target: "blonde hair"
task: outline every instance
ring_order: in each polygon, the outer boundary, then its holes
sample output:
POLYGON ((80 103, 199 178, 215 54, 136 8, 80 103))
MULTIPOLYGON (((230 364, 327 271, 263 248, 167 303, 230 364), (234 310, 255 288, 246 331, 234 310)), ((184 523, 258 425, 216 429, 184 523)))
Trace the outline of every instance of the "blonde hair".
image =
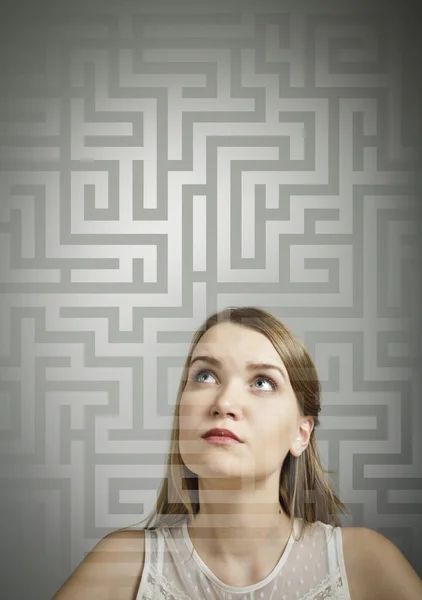
POLYGON ((322 467, 315 437, 315 430, 320 424, 318 416, 321 410, 320 399, 321 388, 316 369, 309 352, 299 338, 278 319, 270 313, 257 307, 229 307, 208 317, 194 334, 182 374, 176 400, 166 472, 160 487, 159 495, 154 508, 146 518, 139 522, 148 521, 143 529, 154 530, 161 527, 175 527, 185 520, 188 514, 191 518, 199 511, 198 486, 198 477, 186 467, 180 453, 179 444, 179 407, 182 395, 186 385, 192 355, 196 346, 206 331, 218 324, 228 322, 237 324, 262 333, 269 339, 278 353, 287 370, 292 388, 296 396, 301 416, 313 416, 314 424, 307 448, 297 458, 288 452, 283 463, 280 474, 279 497, 280 506, 290 518, 293 527, 294 518, 302 518, 301 540, 306 531, 317 521, 336 527, 340 525, 338 511, 346 515, 346 506, 339 498, 331 486, 328 476, 329 472, 322 467))

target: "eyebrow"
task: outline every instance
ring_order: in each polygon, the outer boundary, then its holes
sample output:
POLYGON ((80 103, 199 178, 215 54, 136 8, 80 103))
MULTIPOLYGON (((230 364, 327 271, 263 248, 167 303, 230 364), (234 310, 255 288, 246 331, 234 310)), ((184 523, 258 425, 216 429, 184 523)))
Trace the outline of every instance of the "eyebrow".
MULTIPOLYGON (((273 369, 278 371, 286 382, 288 378, 287 375, 282 368, 272 364, 266 363, 261 363, 247 362, 246 365, 247 370, 252 371, 250 370, 266 369, 264 370, 273 369)), ((189 369, 195 361, 201 360, 217 366, 221 367, 223 363, 218 359, 214 357, 210 356, 203 355, 201 356, 197 356, 190 362, 189 369)))

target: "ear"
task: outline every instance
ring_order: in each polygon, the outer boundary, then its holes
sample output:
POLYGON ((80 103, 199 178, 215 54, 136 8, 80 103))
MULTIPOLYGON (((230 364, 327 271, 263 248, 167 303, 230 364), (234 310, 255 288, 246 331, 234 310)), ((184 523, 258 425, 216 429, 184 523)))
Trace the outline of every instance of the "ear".
POLYGON ((294 442, 290 448, 290 452, 295 456, 300 456, 306 448, 309 442, 312 431, 314 427, 314 422, 313 417, 309 416, 300 419, 297 435, 294 442))

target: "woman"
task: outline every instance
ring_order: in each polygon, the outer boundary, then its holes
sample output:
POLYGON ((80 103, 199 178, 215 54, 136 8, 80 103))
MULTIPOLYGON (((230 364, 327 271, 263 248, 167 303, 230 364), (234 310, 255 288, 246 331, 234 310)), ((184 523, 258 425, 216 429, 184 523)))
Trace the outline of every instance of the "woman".
POLYGON ((367 528, 341 528, 337 513, 345 513, 345 507, 332 488, 320 461, 314 430, 319 425, 320 385, 314 364, 302 342, 282 323, 271 314, 258 308, 244 307, 225 310, 210 316, 194 335, 178 391, 167 468, 156 505, 144 530, 118 530, 102 539, 55 596, 55 600, 111 598, 136 600, 151 599, 185 600, 192 598, 315 600, 330 598, 340 600, 421 600, 422 581, 400 551, 383 536, 367 528))

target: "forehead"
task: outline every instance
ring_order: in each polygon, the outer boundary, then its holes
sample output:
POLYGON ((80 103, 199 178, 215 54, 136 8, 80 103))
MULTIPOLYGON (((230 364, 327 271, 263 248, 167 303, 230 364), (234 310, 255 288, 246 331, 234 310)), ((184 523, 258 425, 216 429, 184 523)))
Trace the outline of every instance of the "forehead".
POLYGON ((247 327, 232 323, 221 323, 210 328, 202 337, 196 346, 193 352, 193 358, 205 350, 211 354, 216 355, 221 358, 232 356, 248 356, 248 359, 268 359, 281 361, 278 353, 269 339, 263 334, 257 331, 247 327))

